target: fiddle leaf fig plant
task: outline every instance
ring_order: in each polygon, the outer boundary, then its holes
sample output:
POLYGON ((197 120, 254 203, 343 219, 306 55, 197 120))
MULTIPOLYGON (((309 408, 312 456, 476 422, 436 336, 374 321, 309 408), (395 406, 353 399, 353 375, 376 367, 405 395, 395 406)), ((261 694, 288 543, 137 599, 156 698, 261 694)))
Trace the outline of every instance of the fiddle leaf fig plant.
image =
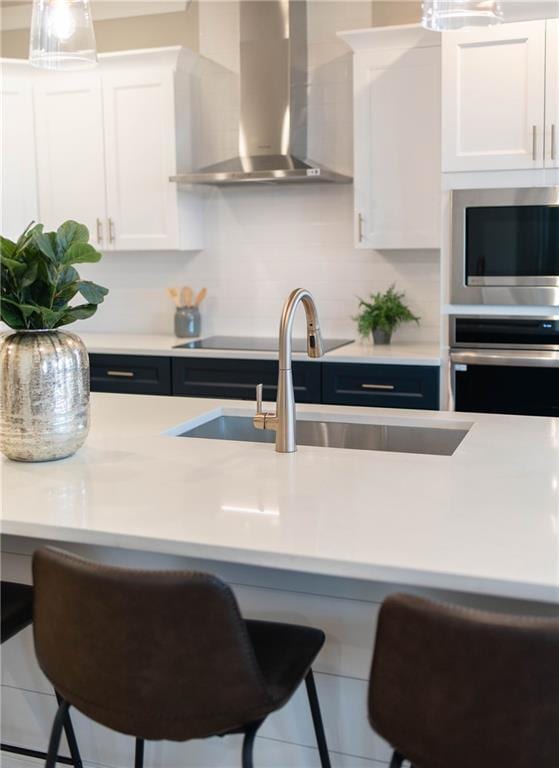
POLYGON ((56 232, 44 232, 42 224, 30 224, 16 242, 0 236, 0 319, 14 330, 37 330, 54 329, 93 316, 109 290, 91 281, 81 279, 75 264, 99 262, 102 254, 89 243, 89 231, 85 225, 70 220, 63 223, 56 232), (70 304, 79 295, 86 303, 70 304))
POLYGON ((359 333, 362 337, 366 337, 376 330, 382 330, 389 334, 401 324, 407 322, 415 322, 419 324, 420 318, 414 315, 404 302, 405 294, 396 291, 394 284, 384 293, 377 293, 370 296, 371 301, 359 300, 359 314, 353 318, 357 323, 359 333))

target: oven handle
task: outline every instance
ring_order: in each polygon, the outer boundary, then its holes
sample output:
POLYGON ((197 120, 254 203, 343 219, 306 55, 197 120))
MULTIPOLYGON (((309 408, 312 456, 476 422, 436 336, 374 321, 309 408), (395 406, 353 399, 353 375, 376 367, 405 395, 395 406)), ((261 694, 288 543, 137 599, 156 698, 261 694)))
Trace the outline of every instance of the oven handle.
POLYGON ((532 351, 524 350, 520 351, 512 350, 500 351, 458 350, 451 350, 450 355, 451 364, 496 366, 539 367, 559 367, 559 352, 553 351, 532 351))

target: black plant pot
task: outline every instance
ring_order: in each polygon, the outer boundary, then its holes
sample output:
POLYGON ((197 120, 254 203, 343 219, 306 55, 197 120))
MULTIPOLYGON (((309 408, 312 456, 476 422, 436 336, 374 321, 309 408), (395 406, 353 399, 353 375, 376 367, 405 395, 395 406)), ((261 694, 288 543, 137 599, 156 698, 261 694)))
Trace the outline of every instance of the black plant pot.
POLYGON ((392 331, 388 331, 384 329, 378 328, 373 330, 373 339, 375 345, 389 345, 391 342, 392 331))

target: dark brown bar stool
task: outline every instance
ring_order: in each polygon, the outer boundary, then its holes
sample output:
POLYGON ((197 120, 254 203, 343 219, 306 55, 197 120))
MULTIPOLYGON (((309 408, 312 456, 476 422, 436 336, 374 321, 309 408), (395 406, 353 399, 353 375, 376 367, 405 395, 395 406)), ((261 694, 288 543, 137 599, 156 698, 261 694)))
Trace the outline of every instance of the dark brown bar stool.
POLYGON ((395 748, 390 768, 399 768, 407 758, 416 768, 559 768, 559 619, 514 616, 446 605, 408 595, 393 595, 384 602, 380 612, 369 692, 369 720, 374 729, 395 748))
POLYGON ((325 640, 322 630, 270 622, 243 620, 231 588, 210 574, 182 571, 144 571, 103 565, 51 548, 37 551, 32 559, 35 590, 34 617, 35 648, 40 666, 63 698, 53 726, 46 768, 52 768, 60 737, 61 727, 70 704, 101 725, 136 738, 135 768, 143 766, 144 739, 182 741, 243 732, 242 768, 251 768, 255 735, 267 716, 284 706, 305 679, 322 767, 331 768, 311 666, 325 640))
MULTIPOLYGON (((33 587, 18 583, 2 581, 0 598, 1 606, 1 618, 0 641, 4 643, 32 623, 33 617, 33 587)), ((68 765, 72 765, 76 768, 82 768, 82 763, 69 714, 63 721, 63 725, 72 758, 57 756, 55 761, 68 765)), ((0 749, 7 752, 24 756, 45 760, 48 754, 38 750, 2 743, 0 749)), ((59 704, 61 700, 57 693, 59 704)))

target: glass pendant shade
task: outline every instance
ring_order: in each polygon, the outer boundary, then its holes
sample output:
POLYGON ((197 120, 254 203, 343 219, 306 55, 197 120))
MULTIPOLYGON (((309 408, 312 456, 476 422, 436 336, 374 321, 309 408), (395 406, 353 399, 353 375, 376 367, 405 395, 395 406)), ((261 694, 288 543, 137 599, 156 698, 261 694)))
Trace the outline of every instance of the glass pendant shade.
POLYGON ((436 31, 454 30, 467 26, 488 26, 501 23, 503 19, 502 3, 498 0, 424 0, 422 6, 423 10, 422 23, 423 27, 436 31))
POLYGON ((34 0, 31 27, 29 60, 32 65, 51 70, 72 70, 88 68, 96 65, 97 57, 95 36, 91 14, 89 0, 34 0))

